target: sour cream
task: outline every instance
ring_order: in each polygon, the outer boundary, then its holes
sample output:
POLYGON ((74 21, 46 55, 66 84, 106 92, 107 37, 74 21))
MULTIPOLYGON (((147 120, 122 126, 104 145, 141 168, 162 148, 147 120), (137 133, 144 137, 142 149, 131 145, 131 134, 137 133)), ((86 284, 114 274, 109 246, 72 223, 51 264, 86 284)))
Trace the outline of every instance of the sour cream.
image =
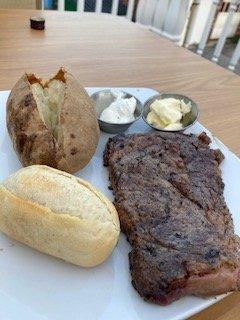
POLYGON ((131 122, 135 120, 134 114, 136 107, 137 102, 135 98, 134 97, 128 98, 124 98, 124 93, 118 90, 115 90, 113 95, 116 97, 116 100, 109 105, 110 106, 105 109, 104 109, 100 116, 100 120, 110 123, 120 124, 127 123, 131 122))

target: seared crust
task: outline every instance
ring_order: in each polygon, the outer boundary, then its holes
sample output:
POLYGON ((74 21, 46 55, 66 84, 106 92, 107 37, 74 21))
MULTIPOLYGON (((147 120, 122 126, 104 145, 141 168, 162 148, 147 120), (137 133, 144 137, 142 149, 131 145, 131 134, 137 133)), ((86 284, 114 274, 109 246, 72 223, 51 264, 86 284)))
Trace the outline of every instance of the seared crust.
POLYGON ((120 230, 118 216, 116 210, 110 201, 86 181, 75 177, 63 172, 44 166, 31 166, 19 171, 5 180, 0 187, 0 229, 6 234, 15 239, 40 251, 54 256, 77 265, 88 267, 96 266, 104 261, 111 253, 117 242, 120 230), (68 199, 65 208, 66 212, 62 212, 61 200, 66 201, 66 191, 70 191, 68 199), (61 191, 60 181, 62 185, 66 185, 66 189, 61 191), (63 200, 55 195, 62 193, 63 200), (83 204, 77 207, 73 205, 78 202, 83 204), (78 198, 74 197, 76 193, 80 196, 78 198), (87 207, 89 212, 84 212, 87 207), (77 213, 73 215, 73 210, 77 213))
POLYGON ((219 166, 224 157, 220 150, 213 150, 209 147, 210 139, 204 132, 199 136, 174 133, 153 132, 144 134, 120 135, 109 139, 104 152, 104 164, 109 167, 109 176, 115 199, 115 204, 120 218, 121 228, 132 246, 132 250, 129 255, 132 284, 144 299, 160 304, 167 304, 187 294, 204 295, 219 294, 233 290, 238 290, 240 283, 240 272, 239 237, 234 232, 232 218, 224 200, 223 191, 224 187, 219 166))

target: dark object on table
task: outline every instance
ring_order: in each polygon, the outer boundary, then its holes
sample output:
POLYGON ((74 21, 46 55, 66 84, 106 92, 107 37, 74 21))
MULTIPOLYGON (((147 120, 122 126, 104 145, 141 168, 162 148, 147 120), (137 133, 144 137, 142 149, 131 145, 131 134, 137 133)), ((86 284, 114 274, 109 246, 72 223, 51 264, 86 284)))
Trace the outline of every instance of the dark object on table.
POLYGON ((213 150, 209 148, 210 139, 204 132, 198 137, 194 135, 185 135, 181 133, 165 133, 155 132, 146 134, 120 135, 109 139, 104 154, 104 164, 109 167, 110 182, 115 196, 115 203, 121 223, 121 227, 132 247, 129 257, 133 286, 144 299, 162 305, 168 304, 182 296, 191 294, 199 296, 206 296, 219 294, 240 289, 239 272, 240 268, 239 239, 234 233, 232 218, 226 205, 223 194, 224 185, 219 166, 225 156, 218 150, 213 150))
POLYGON ((41 17, 38 17, 34 16, 36 17, 31 17, 30 20, 30 25, 32 29, 39 30, 44 30, 45 28, 45 19, 41 17))

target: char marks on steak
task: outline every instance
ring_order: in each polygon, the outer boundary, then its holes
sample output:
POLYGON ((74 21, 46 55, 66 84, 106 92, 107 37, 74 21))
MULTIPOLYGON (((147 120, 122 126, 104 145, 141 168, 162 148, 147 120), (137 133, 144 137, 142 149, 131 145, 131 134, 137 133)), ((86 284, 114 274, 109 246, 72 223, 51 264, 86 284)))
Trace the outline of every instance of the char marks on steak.
POLYGON ((240 272, 239 239, 234 233, 232 219, 223 197, 224 185, 222 181, 219 165, 225 156, 218 150, 213 150, 209 148, 210 139, 204 132, 199 136, 176 133, 165 133, 155 132, 144 134, 120 135, 109 139, 104 152, 104 164, 109 167, 109 176, 115 199, 115 205, 120 216, 121 227, 132 247, 129 257, 133 285, 140 295, 145 299, 162 305, 167 304, 185 295, 190 294, 205 296, 219 294, 238 289, 240 272))

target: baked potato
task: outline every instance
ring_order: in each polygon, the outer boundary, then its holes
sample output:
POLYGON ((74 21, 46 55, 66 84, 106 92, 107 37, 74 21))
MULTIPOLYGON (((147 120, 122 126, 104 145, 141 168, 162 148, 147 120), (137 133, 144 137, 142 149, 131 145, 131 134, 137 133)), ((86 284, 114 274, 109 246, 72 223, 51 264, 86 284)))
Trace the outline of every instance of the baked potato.
POLYGON ((47 82, 43 84, 41 79, 32 74, 24 74, 18 81, 13 88, 7 101, 7 128, 15 150, 23 166, 27 166, 37 164, 43 164, 71 173, 73 173, 83 168, 91 159, 97 147, 100 132, 93 104, 86 91, 72 75, 61 68, 55 76, 47 82))

